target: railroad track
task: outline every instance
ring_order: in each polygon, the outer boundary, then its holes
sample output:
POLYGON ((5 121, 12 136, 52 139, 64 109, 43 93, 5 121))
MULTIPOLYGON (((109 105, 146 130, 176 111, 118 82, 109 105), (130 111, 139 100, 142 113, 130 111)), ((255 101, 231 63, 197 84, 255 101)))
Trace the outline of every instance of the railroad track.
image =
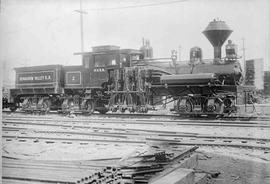
MULTIPOLYGON (((2 138, 6 141, 13 141, 17 140, 20 142, 25 142, 31 140, 34 142, 44 141, 49 144, 55 143, 60 140, 64 144, 72 144, 76 143, 84 144, 87 142, 98 142, 109 143, 140 144, 149 144, 158 145, 162 142, 166 143, 169 145, 175 145, 180 146, 184 145, 193 146, 207 146, 228 147, 254 149, 270 151, 269 140, 259 141, 250 141, 250 139, 241 138, 237 138, 237 143, 233 138, 229 137, 225 137, 221 138, 221 137, 216 138, 206 139, 195 138, 187 140, 182 140, 178 137, 179 140, 173 139, 151 138, 145 137, 145 140, 135 140, 127 138, 121 139, 123 138, 112 139, 112 136, 108 139, 86 138, 71 138, 64 136, 43 136, 39 135, 25 136, 7 135, 3 135, 2 138)), ((102 136, 107 136, 106 134, 102 136)), ((98 135, 101 136, 103 135, 98 135)))
MULTIPOLYGON (((25 123, 23 125, 27 124, 32 126, 31 127, 19 126, 16 127, 12 126, 12 122, 8 123, 4 122, 2 129, 3 133, 2 137, 4 142, 10 142, 14 141, 23 142, 31 141, 33 144, 42 141, 49 144, 59 143, 68 144, 75 144, 79 143, 83 144, 89 142, 119 143, 130 144, 150 144, 157 145, 162 143, 166 143, 170 145, 178 145, 207 146, 229 147, 253 149, 270 150, 270 139, 264 138, 245 137, 227 136, 221 136, 209 135, 194 133, 170 131, 133 128, 112 128, 108 127, 84 126, 74 126, 59 124, 47 124, 23 122, 25 123), (52 129, 48 129, 49 126, 52 129)), ((16 125, 22 125, 21 123, 16 125)))
POLYGON ((69 123, 78 123, 74 126, 96 123, 107 124, 126 124, 149 125, 155 125, 160 126, 166 124, 171 124, 185 126, 185 125, 190 126, 190 125, 195 126, 202 126, 225 127, 251 127, 270 128, 270 123, 263 121, 239 121, 217 120, 189 120, 185 119, 177 120, 152 119, 134 119, 112 118, 103 118, 93 117, 86 119, 61 118, 50 118, 37 116, 35 117, 24 117, 26 116, 18 117, 11 117, 3 116, 3 123, 30 124, 34 125, 41 122, 48 125, 52 125, 51 121, 55 125, 59 123, 63 124, 64 122, 69 123))
MULTIPOLYGON (((254 120, 269 121, 270 117, 264 116, 242 116, 236 115, 224 117, 209 116, 207 117, 202 116, 198 117, 183 116, 179 116, 179 114, 172 114, 174 113, 169 114, 147 113, 148 114, 142 113, 111 113, 103 114, 95 113, 91 115, 88 115, 78 112, 74 115, 86 117, 89 116, 95 117, 112 118, 131 118, 129 119, 138 118, 158 118, 169 119, 173 119, 177 120, 182 119, 199 120, 197 119, 203 120, 207 120, 211 119, 214 120, 218 119, 223 120, 232 120, 247 121, 254 120)), ((20 111, 10 112, 12 111, 1 111, 5 114, 15 114, 32 115, 35 117, 36 114, 39 114, 37 113, 33 113, 31 114, 20 111)), ((46 114, 50 114, 57 115, 61 116, 63 114, 60 114, 56 111, 51 111, 46 114)))
POLYGON ((191 138, 212 139, 220 139, 239 140, 243 139, 251 141, 255 141, 270 142, 270 139, 264 138, 245 137, 237 136, 221 136, 209 135, 194 133, 183 132, 163 131, 154 130, 140 129, 134 129, 130 128, 126 129, 122 128, 114 128, 116 129, 106 128, 95 127, 90 131, 78 131, 79 130, 73 131, 66 131, 60 130, 56 131, 54 130, 32 129, 19 128, 15 127, 9 127, 5 126, 1 128, 3 132, 18 132, 22 134, 26 134, 28 132, 26 131, 31 132, 45 134, 52 134, 73 135, 77 135, 96 136, 122 138, 127 138, 130 136, 152 136, 167 137, 171 137, 175 139, 182 138, 191 138))
POLYGON ((220 131, 226 128, 231 131, 236 128, 249 129, 266 132, 270 125, 268 122, 255 120, 250 121, 210 120, 170 119, 168 120, 155 118, 153 119, 146 118, 146 119, 141 118, 135 119, 131 118, 106 118, 98 116, 71 118, 55 116, 36 116, 20 115, 10 116, 4 115, 2 122, 2 137, 4 142, 28 142, 33 143, 44 142, 48 144, 60 143, 67 144, 85 144, 89 142, 101 142, 109 144, 115 143, 118 144, 122 143, 127 144, 149 144, 156 145, 165 143, 169 145, 182 146, 180 145, 201 146, 208 146, 229 147, 262 150, 270 151, 270 139, 266 138, 246 136, 233 136, 218 134, 201 132, 191 131, 179 131, 183 128, 176 130, 172 127, 185 127, 189 128, 200 127, 208 131, 208 127, 214 127, 220 131))
POLYGON ((33 115, 15 116, 10 116, 4 115, 2 122, 2 148, 4 156, 16 157, 18 152, 22 158, 27 158, 24 162, 20 163, 20 159, 4 159, 4 165, 5 171, 3 179, 7 182, 28 181, 44 182, 67 183, 74 181, 89 175, 89 166, 94 165, 90 168, 91 172, 97 170, 107 163, 114 163, 115 159, 122 159, 122 157, 108 155, 109 157, 100 160, 98 157, 85 163, 80 161, 76 165, 68 163, 47 163, 38 162, 28 163, 29 157, 35 156, 36 152, 32 153, 26 149, 41 148, 40 156, 47 156, 52 148, 60 148, 60 153, 62 148, 81 148, 81 150, 88 150, 92 147, 98 147, 102 150, 111 146, 116 149, 120 149, 131 147, 135 149, 138 148, 151 147, 158 150, 167 150, 168 147, 171 152, 178 152, 191 147, 197 146, 205 148, 233 148, 238 151, 250 150, 262 153, 270 153, 270 136, 261 137, 259 133, 268 131, 269 125, 267 121, 249 121, 209 120, 172 119, 128 118, 106 118, 98 116, 71 118, 56 116, 37 116, 33 115), (234 136, 227 134, 215 134, 213 128, 221 131, 225 129, 230 130, 242 130, 242 133, 249 129, 258 131, 257 137, 246 134, 240 136, 235 132, 234 136), (26 169, 29 170, 30 175, 25 176, 26 169), (196 129, 201 129, 205 131, 196 131, 196 129), (18 149, 13 146, 18 145, 18 149))

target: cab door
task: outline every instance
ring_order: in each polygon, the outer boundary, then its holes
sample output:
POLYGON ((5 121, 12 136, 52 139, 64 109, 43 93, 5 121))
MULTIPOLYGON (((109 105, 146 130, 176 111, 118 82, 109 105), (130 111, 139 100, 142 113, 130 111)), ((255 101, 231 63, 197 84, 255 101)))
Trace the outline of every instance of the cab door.
POLYGON ((97 54, 93 56, 93 66, 91 78, 91 83, 93 86, 94 87, 101 87, 101 86, 103 83, 108 81, 108 74, 107 67, 109 66, 116 65, 118 64, 117 59, 118 58, 116 54, 97 54))

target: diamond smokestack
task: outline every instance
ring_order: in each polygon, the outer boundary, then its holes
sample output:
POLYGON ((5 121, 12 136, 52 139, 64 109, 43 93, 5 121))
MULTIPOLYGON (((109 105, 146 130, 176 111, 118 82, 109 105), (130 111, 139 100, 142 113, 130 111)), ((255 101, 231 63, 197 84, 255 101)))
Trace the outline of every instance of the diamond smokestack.
POLYGON ((229 28, 225 22, 226 21, 215 20, 211 21, 203 32, 203 33, 214 47, 214 60, 218 60, 221 59, 221 48, 224 43, 233 31, 229 28))

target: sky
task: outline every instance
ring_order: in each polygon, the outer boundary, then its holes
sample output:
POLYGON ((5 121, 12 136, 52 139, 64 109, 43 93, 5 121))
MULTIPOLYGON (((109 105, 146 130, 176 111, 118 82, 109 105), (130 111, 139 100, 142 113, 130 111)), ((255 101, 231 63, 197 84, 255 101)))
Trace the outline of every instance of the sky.
MULTIPOLYGON (((233 32, 229 38, 239 46, 238 53, 242 57, 243 38, 245 47, 246 59, 260 58, 264 58, 264 70, 269 70, 270 62, 270 13, 269 15, 270 4, 268 0, 154 0, 82 0, 83 10, 88 13, 83 15, 84 25, 83 23, 84 38, 84 51, 91 51, 92 46, 103 45, 117 45, 123 48, 140 49, 143 37, 149 39, 154 53, 154 57, 170 57, 172 50, 181 48, 181 60, 187 60, 189 57, 189 51, 191 47, 198 46, 202 48, 204 59, 213 58, 213 47, 202 33, 210 21, 217 18, 226 22, 233 32)), ((74 11, 80 9, 80 0, 1 0, 0 25, 0 61, 4 70, 4 81, 14 80, 14 67, 54 64, 73 65, 81 65, 81 57, 73 54, 81 51, 80 18, 79 12, 74 11)))

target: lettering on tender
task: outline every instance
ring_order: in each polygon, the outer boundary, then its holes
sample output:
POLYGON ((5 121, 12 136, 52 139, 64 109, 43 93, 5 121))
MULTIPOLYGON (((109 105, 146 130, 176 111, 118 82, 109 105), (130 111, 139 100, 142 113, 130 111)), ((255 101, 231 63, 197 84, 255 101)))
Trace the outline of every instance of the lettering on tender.
POLYGON ((19 80, 21 81, 25 81, 34 80, 34 78, 32 77, 20 77, 19 80))
POLYGON ((38 84, 46 82, 53 82, 53 80, 54 72, 52 71, 42 71, 40 72, 35 72, 23 73, 19 73, 18 76, 18 82, 22 84, 26 84, 33 83, 38 84))

